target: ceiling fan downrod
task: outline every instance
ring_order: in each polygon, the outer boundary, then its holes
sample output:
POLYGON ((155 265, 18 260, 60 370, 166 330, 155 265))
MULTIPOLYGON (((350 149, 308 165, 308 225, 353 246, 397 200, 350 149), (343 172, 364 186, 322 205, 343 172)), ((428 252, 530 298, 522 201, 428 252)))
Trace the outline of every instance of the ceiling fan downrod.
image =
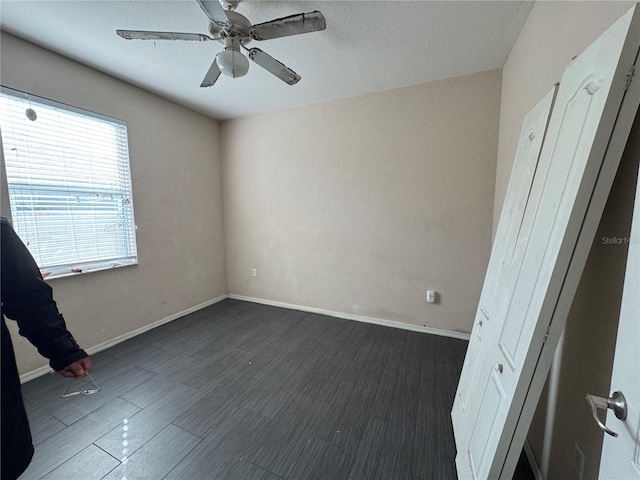
POLYGON ((225 11, 233 11, 238 7, 239 1, 235 0, 224 0, 220 2, 225 11))

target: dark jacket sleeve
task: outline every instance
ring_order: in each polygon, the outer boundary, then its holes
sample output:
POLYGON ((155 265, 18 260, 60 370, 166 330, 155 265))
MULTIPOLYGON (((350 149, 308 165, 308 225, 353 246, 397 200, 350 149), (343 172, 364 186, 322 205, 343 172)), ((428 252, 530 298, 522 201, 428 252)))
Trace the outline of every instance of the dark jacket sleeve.
POLYGON ((63 316, 59 312, 52 295, 52 288, 43 280, 39 269, 30 253, 6 219, 1 218, 1 270, 0 274, 2 306, 2 312, 6 317, 17 321, 20 334, 25 337, 38 349, 39 353, 50 360, 50 366, 55 370, 61 370, 71 363, 87 356, 67 329, 63 316))

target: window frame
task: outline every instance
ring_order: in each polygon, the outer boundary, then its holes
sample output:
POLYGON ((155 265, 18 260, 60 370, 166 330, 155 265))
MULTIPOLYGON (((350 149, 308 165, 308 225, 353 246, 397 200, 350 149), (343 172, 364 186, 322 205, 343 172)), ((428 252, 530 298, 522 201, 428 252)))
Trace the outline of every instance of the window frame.
MULTIPOLYGON (((123 233, 111 237, 108 241, 122 244, 115 258, 104 254, 88 260, 86 256, 75 262, 57 263, 50 258, 38 265, 45 279, 61 278, 134 265, 139 263, 136 229, 133 200, 131 162, 129 151, 128 129, 125 121, 84 109, 0 85, 2 95, 57 109, 63 112, 99 122, 106 122, 114 127, 113 142, 117 146, 112 168, 119 171, 107 210, 117 216, 120 209, 125 227, 120 230, 122 223, 115 223, 116 229, 123 233), (124 205, 119 209, 113 195, 121 194, 124 205)), ((62 183, 69 180, 69 174, 58 167, 61 186, 56 186, 52 183, 40 185, 36 182, 27 189, 28 194, 39 200, 47 195, 55 195, 56 191, 70 194, 84 190, 99 195, 100 186, 93 184, 90 180, 83 183, 74 183, 73 188, 62 183), (36 194, 39 187, 43 193, 40 195, 36 194)), ((0 130, 2 138, 3 161, 2 166, 5 174, 3 179, 6 183, 7 200, 13 218, 15 210, 11 200, 17 189, 10 180, 11 176, 7 167, 7 146, 4 136, 0 130)), ((25 237, 32 238, 38 235, 37 225, 26 233, 24 225, 18 225, 11 219, 16 231, 26 245, 25 237)), ((96 207, 89 207, 87 217, 95 221, 100 219, 96 207)), ((92 247, 98 251, 100 247, 99 237, 94 233, 92 247)), ((78 250, 78 241, 70 241, 67 247, 78 250)), ((54 206, 60 210, 64 209, 64 201, 58 201, 54 206)), ((82 148, 92 148, 97 144, 85 143, 82 148)), ((51 157, 60 158, 65 154, 54 153, 51 157)), ((64 147, 64 143, 60 142, 50 150, 60 147, 64 147)), ((110 165, 100 160, 97 165, 110 165)), ((76 223, 79 217, 78 213, 74 210, 76 223)), ((38 164, 31 154, 30 161, 38 164)), ((46 228, 41 221, 42 231, 46 228)), ((95 165, 88 161, 86 165, 95 165)))

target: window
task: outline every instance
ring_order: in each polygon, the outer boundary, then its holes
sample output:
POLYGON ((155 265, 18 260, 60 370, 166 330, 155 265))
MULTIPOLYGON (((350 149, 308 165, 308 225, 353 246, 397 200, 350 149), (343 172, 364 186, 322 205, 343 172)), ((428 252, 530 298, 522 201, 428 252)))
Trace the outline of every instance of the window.
POLYGON ((0 93, 0 123, 13 226, 34 257, 44 275, 53 277, 129 265, 137 263, 137 255, 128 152, 127 129, 124 122, 3 87, 0 93))

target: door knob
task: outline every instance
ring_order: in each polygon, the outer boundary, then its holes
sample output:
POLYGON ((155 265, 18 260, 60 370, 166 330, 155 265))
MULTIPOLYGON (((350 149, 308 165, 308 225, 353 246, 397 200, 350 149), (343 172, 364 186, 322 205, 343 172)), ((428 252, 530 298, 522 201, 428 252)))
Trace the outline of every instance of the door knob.
POLYGON ((606 410, 611 409, 617 418, 624 421, 627 416, 627 404, 624 396, 620 391, 615 391, 610 398, 599 397, 590 394, 586 394, 586 399, 592 410, 593 416, 599 427, 605 432, 614 437, 618 437, 618 434, 607 427, 603 424, 598 416, 597 410, 600 409, 606 410))

